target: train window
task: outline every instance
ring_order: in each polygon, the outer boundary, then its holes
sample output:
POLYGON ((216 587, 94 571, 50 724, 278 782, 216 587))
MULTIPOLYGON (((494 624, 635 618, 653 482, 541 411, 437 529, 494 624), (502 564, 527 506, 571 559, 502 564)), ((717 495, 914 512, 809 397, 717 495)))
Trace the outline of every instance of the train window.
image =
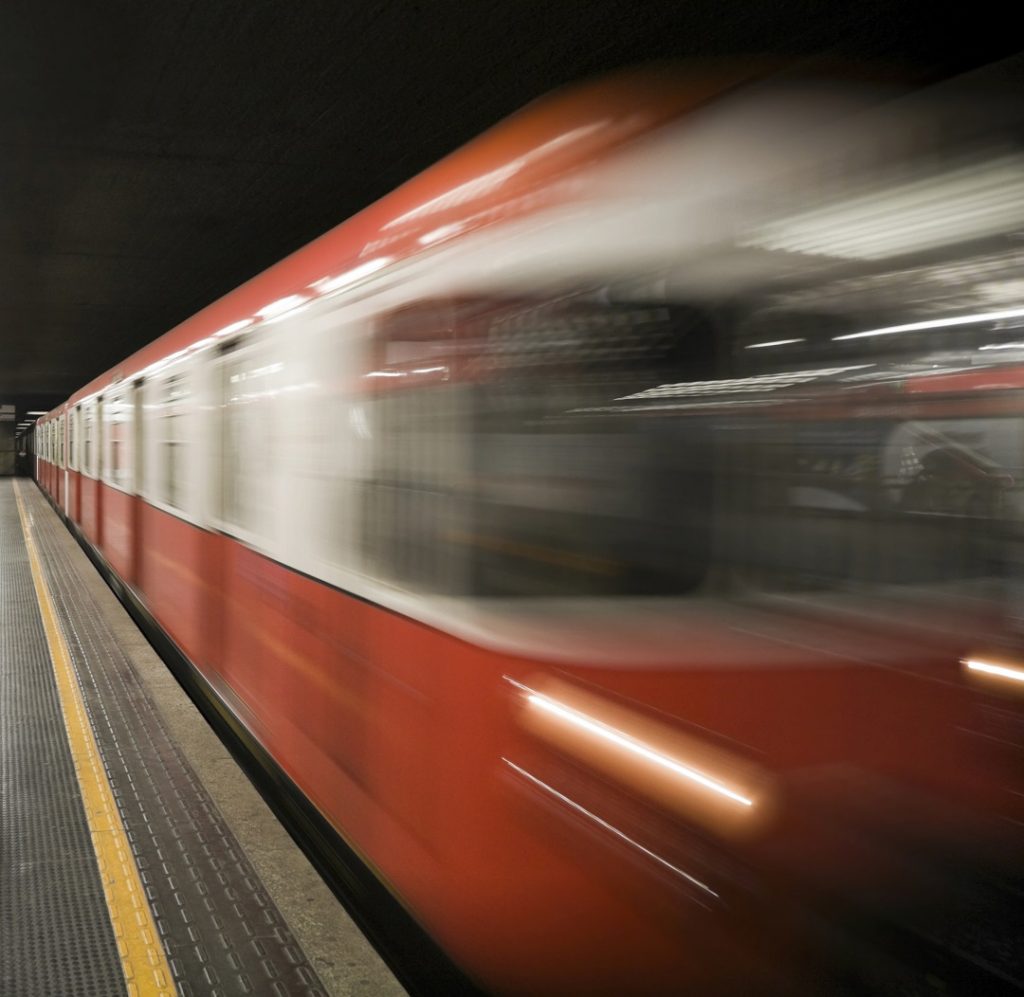
POLYGON ((281 369, 280 365, 266 362, 260 342, 248 342, 243 345, 228 344, 220 361, 222 412, 221 434, 222 518, 225 523, 250 534, 264 533, 269 525, 267 521, 271 506, 267 474, 272 462, 271 448, 273 436, 270 430, 274 375, 281 369))
POLYGON ((159 451, 158 462, 159 470, 158 479, 159 499, 171 507, 181 509, 185 505, 186 413, 190 391, 187 376, 183 373, 171 376, 162 384, 159 426, 157 432, 159 451))
POLYGON ((368 555, 380 572, 411 586, 494 596, 533 596, 678 593, 698 588, 708 571, 711 494, 710 431, 700 419, 653 420, 613 406, 616 399, 683 376, 704 379, 713 369, 713 339, 709 323, 696 311, 660 303, 610 302, 605 294, 526 302, 467 301, 419 306, 385 317, 380 324, 376 369, 372 371, 374 462, 364 506, 368 555))
POLYGON ((76 425, 78 417, 78 407, 69 411, 68 416, 67 433, 68 467, 73 470, 78 470, 78 464, 76 446, 78 441, 78 437, 76 425))
POLYGON ((756 422, 734 426, 736 442, 728 462, 732 470, 722 492, 733 499, 724 510, 722 559, 734 565, 739 580, 769 591, 811 591, 899 585, 951 584, 994 577, 1000 572, 1001 527, 1017 514, 1024 461, 1024 426, 1008 418, 854 419, 840 409, 833 419, 807 418, 794 405, 786 422, 766 414, 756 422))
POLYGON ((102 462, 101 443, 101 415, 103 406, 100 398, 88 402, 83 406, 85 428, 83 434, 85 449, 85 460, 83 468, 84 473, 98 479, 101 475, 102 462))
POLYGON ((93 456, 94 447, 93 438, 93 415, 92 404, 87 402, 82 406, 83 438, 83 451, 82 472, 87 475, 94 475, 93 456))
POLYGON ((357 409, 365 434, 372 440, 370 465, 363 489, 360 518, 364 560, 373 572, 401 583, 430 590, 457 591, 465 590, 465 552, 452 543, 452 538, 468 532, 474 498, 468 479, 469 382, 453 375, 458 365, 455 323, 461 318, 458 304, 431 301, 383 317, 378 324, 370 370, 366 376, 363 404, 357 409))
POLYGON ((369 322, 347 322, 340 327, 333 316, 313 325, 289 353, 280 375, 279 425, 287 431, 288 488, 287 492, 288 522, 281 530, 285 555, 303 559, 314 572, 322 567, 349 569, 359 566, 362 558, 360 510, 362 484, 372 442, 367 424, 366 385, 369 322))
POLYGON ((129 489, 132 485, 133 447, 133 424, 131 403, 124 393, 113 396, 104 403, 103 410, 106 433, 107 457, 105 472, 105 477, 108 482, 122 489, 129 489))

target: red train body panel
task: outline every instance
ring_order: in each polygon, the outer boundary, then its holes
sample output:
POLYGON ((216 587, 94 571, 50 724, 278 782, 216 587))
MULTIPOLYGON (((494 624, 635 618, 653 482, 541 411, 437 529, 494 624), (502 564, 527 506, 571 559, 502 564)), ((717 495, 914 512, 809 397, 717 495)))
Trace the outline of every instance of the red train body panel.
MULTIPOLYGON (((977 643, 1011 641, 1011 628, 997 599, 960 603, 940 630, 876 611, 889 597, 875 593, 843 608, 821 600, 762 604, 742 596, 512 613, 515 625, 537 636, 521 645, 483 626, 445 625, 445 610, 404 610, 406 594, 356 592, 307 568, 281 563, 260 541, 223 525, 230 504, 223 486, 201 515, 181 514, 185 500, 137 468, 118 488, 99 479, 122 466, 113 435, 88 436, 86 407, 137 392, 134 410, 170 404, 148 394, 163 370, 197 356, 190 389, 207 392, 224 415, 240 382, 278 375, 272 357, 232 374, 232 353, 217 350, 248 329, 263 329, 278 302, 313 302, 469 238, 498 254, 503 235, 553 215, 568 227, 583 204, 585 213, 626 162, 639 171, 665 154, 658 141, 695 114, 695 142, 714 139, 715 101, 755 73, 720 74, 680 86, 640 75, 530 109, 200 313, 96 380, 44 421, 78 419, 72 445, 38 460, 37 480, 300 789, 462 967, 489 989, 507 993, 672 992, 683 980, 697 992, 784 986, 818 957, 795 911, 810 886, 871 895, 888 884, 913 880, 882 841, 891 823, 911 836, 957 838, 963 826, 1009 817, 1007 786, 1015 782, 1012 760, 998 759, 976 737, 980 693, 966 681, 961 660, 977 643), (78 442, 84 431, 95 453, 88 458, 78 442)), ((1003 378, 989 412, 978 400, 987 382, 940 377, 870 403, 854 384, 797 399, 787 416, 764 399, 762 422, 776 420, 776 439, 799 437, 801 422, 825 427, 892 424, 900 432, 916 418, 1021 419, 1024 409, 1003 378), (912 398, 937 398, 932 414, 911 410, 912 398)), ((377 404, 401 379, 442 369, 439 391, 472 384, 491 353, 451 332, 455 346, 392 360, 366 357, 347 412, 358 436, 365 405, 377 404)), ((495 539, 481 527, 473 539, 499 577, 508 557, 564 567, 600 580, 607 559, 495 539)), ((174 465, 176 430, 137 422, 134 445, 174 465), (145 433, 163 433, 158 451, 145 433)), ((223 475, 225 451, 203 451, 212 476, 223 475)), ((225 437, 213 428, 190 438, 211 447, 225 437)), ((207 485, 198 475, 192 502, 203 510, 207 485)), ((493 367, 486 390, 501 391, 503 368, 493 367)), ((454 549, 466 531, 443 534, 454 549)), ((692 394, 712 378, 692 378, 692 394)))

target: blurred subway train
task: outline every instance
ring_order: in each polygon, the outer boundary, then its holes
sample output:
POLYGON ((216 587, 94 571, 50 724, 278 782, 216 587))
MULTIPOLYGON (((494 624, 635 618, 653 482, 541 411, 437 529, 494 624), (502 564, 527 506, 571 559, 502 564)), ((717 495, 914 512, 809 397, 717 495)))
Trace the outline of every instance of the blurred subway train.
POLYGON ((911 91, 891 83, 754 66, 628 72, 539 101, 79 389, 36 426, 36 477, 71 527, 287 779, 472 982, 494 993, 990 993, 1024 981, 1019 942, 1024 662, 1024 178, 1020 97, 999 73, 911 91))

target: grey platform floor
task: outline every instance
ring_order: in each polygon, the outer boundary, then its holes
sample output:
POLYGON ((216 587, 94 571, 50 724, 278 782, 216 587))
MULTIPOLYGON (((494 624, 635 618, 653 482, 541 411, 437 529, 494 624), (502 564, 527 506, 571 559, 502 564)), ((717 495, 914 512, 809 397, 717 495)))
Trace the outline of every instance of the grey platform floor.
MULTIPOLYGON (((18 484, 110 783, 130 840, 179 993, 184 995, 276 994, 393 995, 404 991, 275 818, 134 624, 33 483, 23 479, 18 484)), ((0 991, 5 997, 124 994, 68 747, 11 482, 0 480, 0 968, 0 991)))

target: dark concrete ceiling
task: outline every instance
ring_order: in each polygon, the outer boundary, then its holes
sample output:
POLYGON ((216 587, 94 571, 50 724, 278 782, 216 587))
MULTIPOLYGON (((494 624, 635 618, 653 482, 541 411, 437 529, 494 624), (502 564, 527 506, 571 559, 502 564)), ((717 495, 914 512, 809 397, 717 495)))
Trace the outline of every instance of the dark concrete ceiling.
POLYGON ((529 100, 565 82, 638 61, 748 53, 817 54, 914 66, 932 78, 980 65, 1020 47, 1008 22, 1000 26, 976 4, 955 6, 870 0, 833 7, 816 0, 661 2, 657 0, 237 0, 178 2, 5 0, 0 5, 0 398, 30 408, 53 402, 209 302, 372 201, 529 100))

